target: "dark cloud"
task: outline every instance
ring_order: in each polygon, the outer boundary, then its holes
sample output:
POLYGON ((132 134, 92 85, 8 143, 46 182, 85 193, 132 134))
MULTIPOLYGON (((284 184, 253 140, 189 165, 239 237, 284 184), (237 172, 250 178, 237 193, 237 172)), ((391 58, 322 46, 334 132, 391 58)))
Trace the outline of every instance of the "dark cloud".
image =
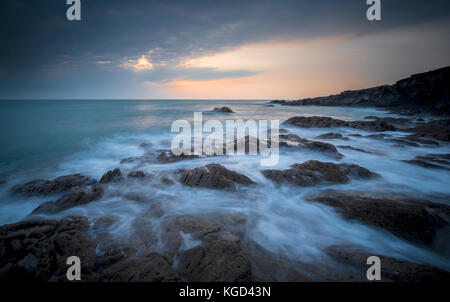
POLYGON ((210 69, 178 70, 175 66, 187 58, 225 50, 251 43, 282 40, 307 39, 342 35, 358 37, 414 24, 429 22, 448 17, 450 13, 450 1, 424 1, 414 0, 382 1, 382 21, 376 23, 365 20, 366 0, 352 0, 284 1, 276 0, 176 1, 170 0, 158 1, 140 0, 128 1, 112 0, 106 1, 82 0, 82 21, 69 23, 65 18, 66 0, 3 0, 0 5, 0 30, 2 41, 0 48, 0 97, 21 97, 19 86, 30 94, 34 91, 53 91, 55 80, 63 78, 83 86, 83 80, 90 82, 97 76, 97 82, 115 81, 131 71, 113 71, 111 67, 117 67, 126 58, 136 58, 152 50, 150 57, 154 64, 164 63, 166 67, 157 68, 142 75, 129 76, 133 80, 167 81, 173 78, 198 79, 249 76, 252 72, 243 70, 224 72, 210 69), (110 61, 110 68, 99 68, 98 61, 110 61), (56 76, 62 73, 68 73, 63 76, 56 76))

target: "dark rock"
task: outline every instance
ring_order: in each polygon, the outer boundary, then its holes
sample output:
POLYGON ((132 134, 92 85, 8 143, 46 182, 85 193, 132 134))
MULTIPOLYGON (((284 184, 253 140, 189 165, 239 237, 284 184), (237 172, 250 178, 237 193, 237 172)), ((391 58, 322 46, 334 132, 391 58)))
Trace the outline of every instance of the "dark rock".
POLYGON ((365 106, 384 107, 402 114, 428 113, 447 116, 450 115, 450 95, 449 91, 450 73, 450 66, 432 71, 414 75, 406 79, 401 80, 392 85, 387 85, 366 89, 350 91, 345 91, 339 94, 322 97, 304 99, 290 102, 282 101, 275 101, 271 103, 289 106, 316 105, 321 106, 365 106))
POLYGON ((383 153, 374 152, 365 150, 348 145, 340 145, 336 147, 338 148, 352 150, 365 153, 372 154, 376 154, 380 155, 383 153))
POLYGON ((405 127, 409 125, 411 122, 411 120, 407 118, 402 118, 386 117, 380 118, 382 117, 372 116, 368 116, 364 118, 367 119, 375 120, 379 121, 383 121, 393 125, 401 127, 405 127))
POLYGON ((408 131, 415 133, 416 137, 424 138, 430 138, 442 141, 449 142, 450 140, 450 119, 443 120, 437 120, 431 121, 427 123, 419 123, 414 127, 407 130, 408 131))
POLYGON ((161 179, 161 182, 166 185, 174 185, 175 183, 174 181, 167 176, 163 176, 161 179))
POLYGON ((254 184, 254 181, 244 175, 238 173, 234 171, 229 170, 222 166, 217 164, 208 164, 208 165, 183 172, 180 178, 180 182, 188 186, 195 187, 201 187, 213 189, 225 189, 235 191, 235 183, 246 185, 254 184))
POLYGON ((101 276, 107 281, 116 282, 170 282, 181 281, 179 274, 169 263, 165 257, 157 253, 151 253, 145 256, 144 256, 127 259, 120 261, 104 269, 101 276))
POLYGON ((82 268, 83 278, 87 278, 93 271, 96 261, 96 244, 86 232, 87 219, 83 217, 69 217, 60 221, 52 220, 34 220, 24 221, 0 227, 0 280, 10 281, 14 280, 21 281, 33 281, 66 280, 65 274, 67 267, 66 263, 67 257, 76 255, 80 257, 82 268))
POLYGON ((293 117, 284 122, 283 124, 288 124, 303 128, 326 128, 345 127, 352 128, 369 131, 393 131, 397 129, 390 124, 384 121, 350 121, 348 122, 327 117, 315 116, 309 117, 305 117, 299 116, 297 117, 293 117))
POLYGON ((343 216, 348 219, 354 219, 367 224, 382 228, 390 232, 399 237, 415 242, 430 244, 433 239, 437 229, 448 224, 448 220, 450 213, 450 207, 442 204, 438 204, 423 200, 400 196, 388 198, 383 196, 379 197, 368 197, 355 193, 329 191, 318 195, 309 196, 308 200, 322 203, 331 206, 336 207, 343 216))
POLYGON ((131 171, 127 176, 130 178, 145 178, 146 176, 146 174, 142 171, 131 171))
POLYGON ((50 201, 42 204, 33 211, 30 215, 37 214, 54 214, 73 207, 86 204, 102 197, 104 190, 101 186, 97 186, 90 189, 79 187, 73 188, 63 195, 58 200, 54 202, 50 201))
POLYGON ((418 156, 411 160, 406 160, 405 162, 413 164, 427 168, 442 169, 450 170, 450 154, 427 154, 429 155, 418 156))
POLYGON ((228 113, 234 113, 234 111, 227 107, 216 107, 211 111, 213 112, 228 113))
POLYGON ((323 162, 311 160, 301 164, 293 164, 290 169, 284 170, 266 170, 262 171, 263 175, 268 178, 277 183, 287 182, 299 186, 312 186, 323 183, 345 183, 349 182, 351 178, 360 179, 368 179, 376 176, 376 174, 360 166, 352 164, 336 164, 329 162, 323 162))
POLYGON ((171 150, 167 150, 163 151, 158 155, 157 160, 162 163, 170 163, 179 161, 183 160, 187 160, 199 158, 199 156, 187 151, 184 152, 179 155, 175 155, 171 150))
POLYGON ((31 196, 34 195, 47 195, 65 192, 75 187, 84 186, 89 186, 97 183, 96 180, 80 174, 73 174, 59 177, 52 180, 42 180, 40 179, 31 181, 21 185, 17 185, 11 188, 15 192, 20 193, 31 196))
MULTIPOLYGON (((384 282, 388 281, 403 282, 411 282, 450 281, 450 272, 438 268, 430 265, 413 263, 408 261, 393 258, 382 255, 379 256, 381 263, 381 281, 384 282)), ((362 248, 351 246, 332 246, 327 249, 327 253, 337 260, 346 265, 352 266, 359 271, 360 275, 364 280, 366 276, 367 266, 366 262, 368 258, 376 253, 364 251, 362 248)))
POLYGON ((317 138, 322 139, 336 139, 349 140, 349 138, 342 135, 338 133, 326 133, 317 137, 317 138))
POLYGON ((206 238, 203 244, 180 253, 180 261, 178 267, 181 274, 188 280, 194 282, 246 282, 251 281, 251 268, 249 260, 247 256, 243 251, 237 237, 229 236, 218 236, 213 238, 206 238))
POLYGON ((100 182, 100 183, 104 184, 105 183, 118 182, 122 181, 124 177, 120 169, 118 168, 113 169, 115 170, 111 170, 104 174, 101 179, 100 182))

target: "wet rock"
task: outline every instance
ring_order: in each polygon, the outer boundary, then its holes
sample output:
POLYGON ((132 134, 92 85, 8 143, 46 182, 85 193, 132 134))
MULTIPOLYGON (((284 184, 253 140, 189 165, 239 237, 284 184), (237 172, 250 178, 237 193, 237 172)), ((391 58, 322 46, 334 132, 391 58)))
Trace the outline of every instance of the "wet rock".
POLYGON ((78 174, 72 174, 74 175, 69 175, 58 177, 52 180, 44 180, 40 179, 31 181, 21 185, 17 185, 11 188, 13 191, 19 193, 30 196, 37 195, 47 195, 65 192, 75 187, 84 186, 88 186, 96 184, 97 182, 96 180, 89 177, 78 174))
POLYGON ((166 150, 164 151, 163 151, 158 155, 157 160, 162 163, 170 163, 177 162, 183 160, 187 160, 199 158, 199 156, 187 151, 179 155, 175 155, 171 150, 166 150))
POLYGON ((212 112, 225 113, 234 113, 234 111, 229 108, 224 106, 225 107, 215 107, 212 111, 212 112))
POLYGON ((352 164, 336 164, 329 162, 323 162, 312 160, 299 164, 292 165, 290 169, 284 170, 266 170, 262 171, 263 175, 268 178, 277 183, 287 182, 299 186, 314 186, 318 184, 335 183, 346 183, 353 179, 369 179, 376 176, 376 174, 360 166, 352 164))
POLYGON ((105 281, 118 282, 170 282, 181 281, 179 274, 169 263, 165 257, 157 253, 149 253, 148 255, 122 260, 104 269, 102 273, 102 277, 105 281))
POLYGON ((447 225, 450 217, 450 207, 442 204, 437 204, 424 200, 401 196, 389 197, 369 197, 356 193, 330 191, 321 194, 308 196, 308 200, 322 203, 337 208, 337 210, 344 218, 357 220, 363 223, 382 228, 401 238, 416 242, 428 244, 432 243, 434 237, 437 229, 447 225))
POLYGON ((324 154, 337 159, 342 159, 343 155, 339 153, 335 146, 331 144, 318 141, 315 141, 302 138, 294 134, 289 134, 285 135, 279 135, 279 146, 285 148, 296 148, 310 150, 316 152, 320 152, 324 154))
POLYGON ((142 143, 138 146, 145 149, 146 149, 152 146, 152 143, 142 143))
POLYGON ((354 146, 346 145, 340 145, 336 147, 338 148, 352 150, 356 151, 370 154, 374 154, 383 155, 383 153, 368 151, 363 149, 352 147, 354 146))
POLYGON ((67 267, 66 263, 67 257, 77 255, 81 261, 83 276, 87 276, 93 272, 96 256, 95 252, 96 244, 86 232, 87 219, 83 217, 69 217, 60 221, 54 220, 29 220, 7 225, 0 227, 0 280, 40 281, 59 280, 66 280, 65 275, 67 267))
POLYGON ((414 127, 407 130, 407 131, 414 132, 416 137, 423 138, 430 138, 442 141, 449 142, 450 140, 450 119, 446 119, 444 120, 434 120, 427 123, 419 123, 414 127))
POLYGON ((440 169, 444 169, 449 170, 450 168, 450 154, 427 154, 429 155, 418 156, 411 160, 406 160, 405 162, 417 165, 425 168, 440 169))
MULTIPOLYGON (((413 263, 408 261, 393 258, 382 255, 378 255, 381 261, 381 281, 410 282, 450 281, 450 272, 438 268, 430 265, 413 263)), ((356 268, 363 280, 366 279, 367 266, 366 262, 368 257, 378 254, 377 253, 364 251, 363 249, 353 246, 332 246, 327 249, 327 253, 337 260, 346 265, 349 265, 356 268)))
POLYGON ((104 190, 101 186, 96 186, 91 189, 80 187, 75 187, 70 190, 62 196, 55 202, 50 201, 42 204, 33 211, 30 215, 37 214, 54 214, 73 207, 86 204, 102 197, 104 190))
POLYGON ((175 183, 172 179, 167 176, 163 176, 161 179, 161 183, 165 184, 166 185, 174 185, 175 183))
POLYGON ((111 170, 104 174, 101 179, 100 182, 102 184, 114 182, 119 182, 124 179, 124 177, 120 169, 118 168, 113 169, 115 170, 111 170))
POLYGON ((180 260, 178 267, 181 274, 188 280, 194 282, 246 282, 251 281, 251 267, 248 257, 242 249, 238 237, 228 236, 219 236, 212 238, 206 238, 202 244, 180 253, 180 260))
POLYGON ((403 118, 385 117, 370 116, 366 116, 365 119, 369 119, 379 121, 383 121, 396 126, 400 127, 404 127, 408 126, 411 122, 411 120, 407 118, 403 118))
POLYGON ((146 175, 143 171, 139 171, 139 170, 137 171, 132 171, 126 176, 129 178, 145 178, 146 176, 146 175))
POLYGON ((338 133, 326 133, 317 137, 317 138, 322 139, 336 139, 349 140, 349 138, 342 135, 338 133))
POLYGON ((97 230, 95 231, 106 229, 113 225, 115 223, 119 221, 119 219, 118 218, 111 215, 107 215, 109 216, 105 216, 99 217, 94 219, 93 224, 93 230, 97 230))
POLYGON ((328 117, 315 116, 309 117, 305 117, 299 116, 297 117, 293 117, 284 122, 283 124, 293 125, 298 127, 305 128, 326 128, 345 127, 352 128, 369 131, 375 131, 379 132, 384 131, 393 131, 397 129, 390 124, 384 121, 350 121, 348 122, 328 117))
POLYGON ((183 172, 181 176, 179 181, 184 184, 188 186, 195 187, 200 187, 214 189, 226 189, 232 191, 236 191, 235 183, 243 185, 250 185, 256 183, 248 177, 242 174, 229 170, 222 166, 217 164, 208 164, 208 165, 183 172))

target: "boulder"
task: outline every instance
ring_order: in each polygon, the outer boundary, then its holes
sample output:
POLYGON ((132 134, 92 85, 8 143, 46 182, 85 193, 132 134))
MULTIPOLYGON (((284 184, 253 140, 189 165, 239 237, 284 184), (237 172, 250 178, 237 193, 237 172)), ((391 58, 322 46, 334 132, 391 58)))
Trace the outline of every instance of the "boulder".
POLYGON ((137 170, 139 171, 132 171, 126 176, 129 178, 145 178, 146 176, 145 172, 141 171, 137 170))
POLYGON ((236 191, 235 183, 243 185, 250 185, 256 183, 248 177, 242 174, 229 170, 222 166, 217 164, 208 164, 206 166, 185 171, 182 174, 179 181, 184 184, 188 186, 195 187, 200 187, 214 189, 226 189, 232 191, 236 191))
POLYGON ((101 177, 100 183, 102 184, 114 182, 119 182, 124 179, 124 177, 120 169, 118 168, 113 169, 115 170, 110 170, 101 177))
POLYGON ((345 218, 359 221, 366 224, 382 228, 401 238, 418 243, 427 244, 431 244, 438 229, 447 225, 450 217, 450 207, 446 205, 433 203, 429 201, 402 196, 388 197, 368 197, 358 193, 329 191, 321 194, 308 196, 307 200, 318 202, 337 208, 337 211, 345 218))
POLYGON ((28 182, 24 184, 14 186, 12 189, 15 192, 30 196, 39 195, 47 195, 60 193, 65 192, 75 187, 95 185, 97 182, 96 180, 89 177, 78 174, 73 174, 59 177, 52 180, 45 180, 39 179, 28 182))
POLYGON ((170 150, 166 150, 164 151, 163 151, 158 155, 157 160, 161 163, 170 163, 177 162, 183 160, 187 160, 199 158, 199 156, 186 151, 186 152, 179 154, 181 155, 176 155, 170 150))
POLYGON ((263 175, 268 178, 277 183, 287 182, 299 186, 314 186, 318 184, 335 183, 346 183, 353 179, 369 179, 378 175, 358 165, 350 164, 336 164, 329 162, 323 162, 312 160, 299 164, 292 165, 290 169, 284 170, 266 170, 262 171, 263 175))
MULTIPOLYGON (((393 281, 396 282, 423 282, 450 281, 450 272, 441 269, 430 265, 414 263, 404 260, 397 259, 382 255, 378 255, 381 261, 381 282, 393 281)), ((349 265, 355 268, 359 273, 362 280, 366 279, 367 266, 366 262, 369 256, 377 255, 375 252, 368 252, 356 246, 332 246, 327 249, 327 253, 335 259, 345 265, 349 265)))
POLYGON ((101 186, 96 186, 91 189, 80 187, 75 187, 70 190, 58 199, 57 201, 53 202, 52 201, 46 202, 37 207, 31 214, 54 214, 73 207, 86 204, 102 197, 104 190, 101 186))

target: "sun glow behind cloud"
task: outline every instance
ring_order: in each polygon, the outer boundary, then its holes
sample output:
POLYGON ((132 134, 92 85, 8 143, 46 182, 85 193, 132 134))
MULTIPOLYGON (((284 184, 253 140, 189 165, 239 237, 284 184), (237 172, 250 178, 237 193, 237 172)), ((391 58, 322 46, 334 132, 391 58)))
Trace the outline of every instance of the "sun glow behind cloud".
POLYGON ((131 69, 135 71, 138 71, 151 70, 154 68, 153 65, 145 55, 142 55, 140 58, 136 59, 129 59, 124 62, 120 65, 121 67, 131 69))

